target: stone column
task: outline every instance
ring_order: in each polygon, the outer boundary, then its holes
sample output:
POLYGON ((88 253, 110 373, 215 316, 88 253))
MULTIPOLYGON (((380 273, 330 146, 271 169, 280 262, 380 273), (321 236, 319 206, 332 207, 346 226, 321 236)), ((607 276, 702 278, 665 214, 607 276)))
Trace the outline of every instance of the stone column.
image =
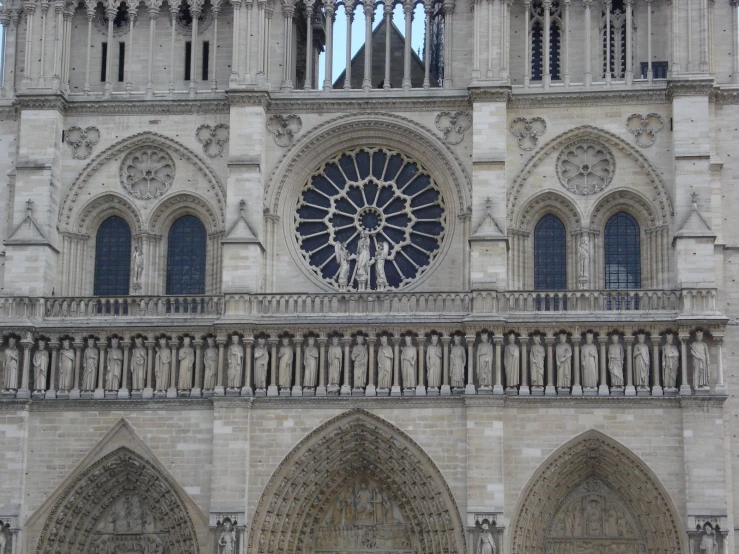
POLYGON ((592 0, 583 0, 585 25, 585 60, 584 83, 586 87, 590 87, 592 83, 591 58, 591 51, 592 47, 591 42, 591 21, 592 17, 591 14, 592 0))
POLYGON ((625 396, 636 396, 636 390, 633 383, 633 346, 634 336, 629 334, 625 334, 624 339, 626 346, 626 381, 625 396))
POLYGON ((54 47, 53 71, 52 80, 52 88, 55 90, 59 90, 61 83, 61 69, 62 59, 64 20, 63 22, 64 0, 54 0, 54 10, 56 18, 55 40, 54 47))
POLYGON ((64 11, 63 18, 64 25, 63 34, 62 66, 61 85, 62 90, 66 93, 69 93, 69 85, 71 57, 71 46, 72 24, 72 20, 74 16, 75 8, 74 3, 69 3, 64 11))
POLYGON ((564 45, 563 70, 563 82, 565 86, 570 86, 570 12, 571 0, 564 0, 563 4, 564 16, 564 30, 562 38, 564 45))
MULTIPOLYGON (((148 70, 148 76, 146 90, 146 97, 149 99, 153 98, 153 92, 154 88, 153 81, 153 68, 154 46, 156 30, 156 24, 159 14, 159 4, 153 5, 153 3, 148 6, 149 24, 149 37, 148 70)), ((195 38, 193 38, 191 54, 191 60, 194 60, 195 38)), ((193 26, 197 26, 197 16, 193 14, 193 26)))
POLYGON ((599 387, 598 396, 607 396, 610 394, 607 380, 607 366, 606 345, 608 336, 601 332, 598 337, 599 347, 600 376, 599 381, 599 387))
POLYGON ((612 4, 611 0, 605 0, 604 5, 606 13, 606 44, 605 46, 606 62, 605 80, 607 84, 611 83, 612 76, 611 67, 611 38, 610 34, 611 24, 611 12, 612 4))
POLYGON ((342 340, 344 355, 343 365, 344 369, 344 381, 340 391, 340 396, 351 396, 351 372, 352 364, 350 351, 351 347, 352 337, 343 337, 342 340))
POLYGON ((519 395, 526 396, 530 396, 530 389, 528 381, 529 380, 528 371, 528 349, 529 337, 522 334, 519 338, 521 359, 521 383, 519 389, 519 395))
POLYGON ((107 98, 112 94, 112 79, 111 75, 112 71, 113 30, 113 25, 118 9, 118 4, 115 5, 108 5, 105 10, 106 15, 108 19, 107 42, 107 53, 105 61, 106 77, 104 89, 104 93, 107 98))
POLYGON ((688 372, 687 367, 688 367, 687 344, 690 337, 689 333, 680 332, 679 337, 681 345, 681 356, 680 360, 681 366, 681 378, 680 395, 691 395, 692 393, 691 387, 688 378, 688 372))
POLYGON ((551 0, 543 0, 542 4, 544 9, 544 30, 543 44, 544 48, 543 57, 543 69, 542 80, 544 89, 549 89, 551 82, 550 51, 551 4, 551 0))
POLYGON ((480 12, 481 0, 472 0, 470 6, 473 13, 473 53, 472 76, 473 82, 480 79, 480 62, 479 58, 480 30, 480 19, 481 15, 480 12))
POLYGON ((167 391, 167 398, 177 398, 177 377, 179 361, 178 358, 178 353, 179 339, 173 339, 169 341, 171 357, 169 387, 167 391))
POLYGON ((493 50, 494 38, 494 27, 493 25, 495 0, 487 0, 487 15, 488 23, 487 38, 488 53, 487 51, 488 63, 486 75, 486 79, 491 80, 494 78, 493 60, 494 54, 493 50))
POLYGON ((351 61, 352 57, 351 52, 352 25, 354 16, 354 0, 345 0, 344 9, 345 7, 346 21, 346 55, 345 74, 344 89, 351 89, 351 61))
POLYGON ((416 396, 426 396, 426 388, 424 384, 425 353, 425 342, 426 338, 424 334, 420 332, 418 339, 418 357, 417 376, 416 396))
POLYGON ((214 390, 214 396, 225 396, 224 377, 225 346, 226 342, 226 337, 220 336, 215 338, 218 345, 218 364, 217 369, 218 373, 216 386, 214 390))
POLYGON ((717 358, 718 380, 714 392, 718 395, 727 395, 728 393, 726 385, 724 381, 723 354, 723 344, 724 336, 723 334, 713 333, 712 337, 717 347, 717 358))
POLYGON ((502 363, 502 353, 503 335, 496 335, 493 337, 495 352, 494 350, 495 358, 495 381, 493 390, 493 394, 504 394, 503 380, 502 376, 503 372, 502 363))
POLYGON ((215 93, 217 89, 217 80, 216 76, 217 68, 217 53, 218 45, 217 41, 218 37, 218 21, 220 13, 220 4, 215 2, 212 6, 212 11, 214 22, 212 53, 212 65, 211 69, 212 73, 211 84, 211 92, 215 93))
POLYGON ((97 387, 94 392, 93 397, 95 399, 103 399, 105 395, 104 386, 104 379, 105 367, 107 340, 100 340, 98 346, 99 355, 98 380, 97 387))
POLYGON ((662 338, 657 332, 651 333, 651 341, 653 346, 652 365, 652 396, 663 396, 663 387, 661 386, 660 371, 660 352, 659 348, 662 338))
POLYGON ((580 348, 582 337, 578 334, 573 334, 572 338, 573 346, 573 385, 571 394, 574 396, 583 396, 583 391, 581 381, 580 352, 580 348))
POLYGON ((175 51, 176 29, 176 20, 179 10, 179 4, 173 2, 170 6, 169 13, 171 34, 170 35, 170 77, 168 87, 168 91, 170 95, 174 93, 175 89, 175 51))
POLYGON ((35 2, 31 1, 25 1, 23 4, 23 11, 25 16, 26 26, 26 30, 24 70, 24 74, 21 87, 24 89, 28 89, 31 84, 31 70, 32 48, 34 43, 33 36, 33 22, 36 6, 35 2))
POLYGON ((530 26, 530 8, 531 4, 530 0, 524 0, 523 6, 524 10, 523 19, 524 17, 524 43, 525 41, 524 58, 523 62, 524 64, 524 86, 528 87, 530 83, 531 71, 531 53, 530 26))
POLYGON ((430 59, 431 31, 430 24, 433 8, 431 2, 425 2, 424 6, 425 18, 425 33, 424 56, 424 76, 423 89, 430 89, 430 59))
POLYGON ((127 95, 131 94, 133 86, 132 78, 133 72, 132 54, 133 50, 134 38, 133 28, 137 13, 132 8, 129 12, 129 32, 126 56, 127 60, 126 67, 127 65, 126 76, 126 91, 127 95))
POLYGON ((271 358, 270 359, 270 384, 267 391, 267 396, 279 396, 279 391, 277 383, 277 347, 279 339, 277 338, 270 338, 269 341, 271 358))
POLYGON ((318 381, 318 385, 316 389, 316 396, 326 396, 327 394, 325 383, 325 368, 326 348, 327 338, 325 334, 321 333, 317 340, 319 347, 318 381))
POLYGON ((16 398, 21 399, 25 399, 30 398, 31 394, 29 386, 31 355, 31 349, 33 345, 33 339, 29 340, 22 340, 21 345, 23 349, 23 353, 22 374, 21 385, 16 394, 16 398))
POLYGON ((404 75, 402 83, 403 90, 410 90, 412 85, 411 80, 411 52, 412 30, 412 24, 414 4, 411 0, 403 0, 403 8, 405 16, 405 36, 404 63, 404 75))
POLYGON ((57 337, 53 337, 49 344, 51 351, 51 358, 48 384, 48 388, 45 393, 45 399, 54 399, 57 397, 56 390, 56 379, 58 359, 58 354, 59 342, 57 337))
POLYGON ((443 0, 442 7, 444 15, 444 69, 443 88, 453 88, 452 74, 453 28, 453 16, 455 4, 453 0, 443 0))
POLYGON ((80 399, 81 392, 79 388, 82 353, 83 341, 75 341, 73 344, 75 351, 74 381, 73 383, 69 398, 72 399, 80 399))
MULTIPOLYGON (((372 88, 372 50, 371 46, 372 42, 372 27, 374 12, 374 2, 365 2, 364 6, 365 26, 364 66, 364 74, 362 87, 364 91, 369 92, 372 88)), ((309 43, 308 47, 310 50, 313 46, 309 43)), ((307 70, 305 74, 309 74, 307 70)))
POLYGON ((202 10, 202 4, 200 3, 191 2, 190 6, 190 10, 192 18, 191 33, 191 48, 190 71, 190 79, 188 91, 191 98, 195 98, 196 88, 196 64, 197 54, 198 24, 199 16, 202 10))
POLYGON ((391 396, 400 396, 401 393, 399 369, 400 361, 400 350, 399 346, 402 338, 396 332, 392 338, 394 348, 393 369, 393 385, 391 389, 391 396))
POLYGON ((441 337, 443 357, 443 377, 442 386, 440 392, 440 396, 447 396, 451 395, 451 392, 449 376, 449 347, 451 339, 449 335, 445 334, 441 337))
POLYGON ((291 79, 292 67, 292 53, 293 31, 293 17, 295 9, 293 0, 283 0, 284 41, 283 70, 283 78, 281 88, 284 91, 289 91, 293 89, 293 84, 291 79))
POLYGON ((325 56, 323 90, 326 91, 332 89, 332 84, 333 42, 333 25, 335 14, 335 0, 326 0, 324 3, 325 16, 326 20, 326 47, 326 54, 325 56))
POLYGON ((142 394, 142 398, 146 399, 149 398, 153 398, 153 389, 154 385, 153 380, 153 367, 154 357, 153 350, 155 345, 155 341, 151 340, 149 341, 145 341, 145 345, 147 349, 147 363, 146 386, 142 394))
MULTIPOLYGON (((240 64, 239 58, 240 46, 240 11, 242 0, 231 0, 233 12, 232 52, 231 74, 229 81, 229 87, 234 88, 239 84, 240 80, 239 70, 240 64)), ((247 33, 247 42, 249 37, 247 33)))
POLYGON ((118 392, 118 398, 130 398, 130 392, 128 386, 129 361, 130 353, 131 341, 126 340, 122 340, 121 344, 124 353, 121 380, 121 387, 118 392))
POLYGON ((254 338, 250 335, 244 336, 245 352, 245 381, 241 391, 241 396, 253 396, 253 387, 252 389, 253 378, 252 374, 253 370, 253 350, 254 338))
POLYGON ((313 73, 314 69, 313 62, 313 53, 314 49, 313 44, 313 32, 312 21, 314 9, 314 1, 312 0, 305 1, 306 19, 306 64, 304 90, 313 90, 313 73))
MULTIPOLYGON (((386 32, 385 39, 385 62, 384 66, 385 72, 384 76, 383 89, 388 91, 391 87, 391 33, 386 32)), ((385 22, 385 28, 389 30, 392 25, 392 19, 393 5, 392 0, 383 0, 383 15, 385 22)))
POLYGON ((465 394, 476 394, 476 389, 474 383, 474 346, 476 338, 476 335, 466 335, 465 337, 468 349, 467 362, 468 377, 465 389, 465 394))
POLYGON ((294 396, 302 396, 302 348, 303 340, 302 335, 297 335, 295 339, 293 340, 294 344, 295 370, 295 382, 292 388, 291 395, 294 396))
MULTIPOLYGON (((625 0, 626 18, 626 45, 625 80, 628 86, 633 83, 633 53, 632 43, 633 25, 632 21, 633 17, 633 0, 625 0)), ((649 66, 651 67, 651 38, 650 34, 651 30, 651 5, 647 2, 647 8, 649 13, 648 18, 648 31, 647 35, 648 49, 648 55, 647 57, 649 66)))
POLYGON ((365 396, 376 396, 375 376, 376 368, 376 354, 375 350, 376 336, 369 336, 366 340, 368 348, 368 383, 365 392, 365 396))
POLYGON ((190 392, 190 397, 200 397, 202 394, 202 384, 203 350, 202 352, 203 343, 203 339, 196 339, 192 341, 195 348, 195 352, 194 385, 190 392))
POLYGON ((544 338, 546 349, 546 373, 547 371, 545 394, 547 396, 556 396, 556 389, 554 383, 554 359, 553 352, 554 336, 549 332, 544 338))

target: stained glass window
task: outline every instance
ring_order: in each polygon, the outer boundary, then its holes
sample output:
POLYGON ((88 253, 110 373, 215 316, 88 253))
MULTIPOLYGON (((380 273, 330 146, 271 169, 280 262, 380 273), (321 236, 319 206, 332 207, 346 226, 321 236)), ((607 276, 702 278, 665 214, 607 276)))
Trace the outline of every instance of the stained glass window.
POLYGON ((553 215, 549 214, 541 218, 536 226, 534 234, 534 284, 536 290, 562 290, 566 288, 566 230, 560 219, 553 215))
POLYGON ((167 273, 167 279, 166 294, 205 294, 206 236, 206 231, 201 221, 193 216, 187 215, 176 220, 170 229, 168 238, 167 273))
POLYGON ((610 289, 636 289, 641 287, 640 227, 634 218, 625 212, 619 212, 610 218, 605 227, 605 288, 610 289))
POLYGON ((119 216, 110 216, 100 226, 96 235, 95 269, 94 284, 94 295, 98 296, 129 295, 130 264, 131 258, 131 235, 128 223, 119 216))

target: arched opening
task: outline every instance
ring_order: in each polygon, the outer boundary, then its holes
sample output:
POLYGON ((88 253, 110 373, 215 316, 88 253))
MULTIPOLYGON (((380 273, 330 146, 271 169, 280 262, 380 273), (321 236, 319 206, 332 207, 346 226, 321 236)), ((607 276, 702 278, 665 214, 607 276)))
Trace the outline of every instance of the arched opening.
POLYGON ((94 296, 105 296, 128 295, 129 291, 131 251, 131 232, 128 223, 122 218, 118 216, 110 216, 100 226, 96 234, 95 259, 94 296))
POLYGON ((625 447, 600 432, 591 430, 570 441, 550 456, 530 480, 522 492, 512 522, 510 554, 528 554, 532 552, 545 552, 553 554, 568 554, 572 552, 611 552, 616 553, 651 552, 668 552, 677 554, 685 552, 683 535, 678 514, 667 492, 653 473, 640 459, 625 447))
POLYGON ((422 552, 430 554, 467 552, 462 523, 457 506, 441 474, 430 458, 406 434, 383 420, 364 411, 358 410, 348 412, 322 425, 295 447, 273 474, 259 502, 250 531, 248 552, 259 554, 275 551, 308 553, 327 552, 350 552, 376 549, 388 553, 422 552))
POLYGON ((604 233, 605 271, 605 289, 637 289, 641 287, 641 267, 640 228, 636 219, 626 212, 618 212, 610 218, 606 224, 604 233))
POLYGON ((185 215, 176 220, 170 228, 168 236, 167 259, 167 273, 166 294, 171 295, 194 294, 205 294, 205 288, 206 244, 207 240, 205 227, 197 217, 190 215, 185 215))
POLYGON ((534 284, 536 290, 564 290, 567 286, 567 255, 565 226, 559 218, 551 214, 547 214, 539 220, 535 228, 534 237, 534 284))

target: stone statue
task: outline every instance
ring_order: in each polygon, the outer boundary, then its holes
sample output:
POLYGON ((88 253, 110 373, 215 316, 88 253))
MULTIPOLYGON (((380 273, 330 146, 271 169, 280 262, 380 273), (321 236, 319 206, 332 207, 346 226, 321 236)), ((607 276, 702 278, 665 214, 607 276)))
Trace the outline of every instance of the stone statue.
POLYGON ((351 256, 345 245, 342 243, 337 243, 335 246, 335 251, 337 262, 339 266, 339 269, 337 281, 341 291, 347 290, 349 277, 350 262, 351 256))
POLYGON ((493 346, 489 341, 487 332, 482 332, 480 338, 481 341, 477 348, 477 372, 478 386, 481 387, 490 388, 492 384, 492 372, 493 346))
POLYGON ((354 379, 354 388, 364 388, 366 385, 366 380, 368 361, 368 351, 367 346, 364 342, 364 336, 360 335, 357 335, 355 344, 352 350, 351 357, 353 363, 354 379))
POLYGON ((608 367, 611 378, 611 386, 618 387, 622 387, 624 383, 623 376, 624 351, 619 339, 619 335, 614 333, 612 336, 612 343, 608 349, 608 367))
POLYGON ((669 332, 666 336, 666 342, 663 348, 663 383, 666 388, 676 388, 678 367, 680 354, 679 350, 673 343, 673 334, 669 332))
POLYGON ((370 253, 370 244, 369 235, 366 230, 361 230, 360 237, 357 247, 356 261, 356 269, 357 291, 366 291, 370 273, 370 262, 371 258, 370 253))
POLYGON ((0 554, 5 554, 7 542, 6 534, 5 533, 5 529, 1 521, 0 522, 0 554))
POLYGON ((691 345, 690 350, 693 363, 693 372, 694 388, 709 388, 710 355, 708 345, 703 340, 703 331, 696 331, 696 339, 691 345))
POLYGON ((244 352, 243 348, 239 343, 239 335, 233 333, 231 343, 228 350, 227 361, 228 365, 227 378, 227 388, 232 389, 239 388, 241 385, 241 378, 243 363, 244 352))
POLYGON ((580 273, 579 277, 582 279, 587 279, 588 275, 589 248, 587 236, 582 235, 579 242, 579 251, 580 273))
POLYGON ((107 373, 106 377, 105 390, 112 391, 117 391, 120 387, 122 373, 123 357, 123 352, 120 346, 120 341, 116 336, 111 339, 111 346, 107 351, 107 373))
POLYGON ((218 358, 219 354, 214 337, 207 337, 207 347, 204 352, 203 358, 204 362, 204 377, 203 390, 212 391, 216 385, 218 358))
POLYGON ((278 385, 282 388, 290 388, 292 384, 292 374, 294 353, 292 345, 290 345, 288 337, 282 337, 280 347, 278 353, 278 385))
POLYGON ((254 350, 254 364, 255 386, 258 389, 265 389, 267 385, 267 375, 269 360, 269 353, 266 347, 266 343, 265 338, 261 337, 257 339, 257 343, 254 350))
POLYGON ((386 335, 382 335, 380 338, 380 344, 377 355, 378 375, 378 389, 390 389, 392 385, 393 375, 393 363, 394 355, 393 348, 388 343, 388 339, 386 335))
POLYGON ((427 377, 427 386, 431 389, 435 389, 441 387, 442 367, 442 348, 439 344, 439 338, 438 334, 431 334, 431 343, 428 347, 426 353, 427 377))
POLYGON ((156 391, 166 391, 169 387, 169 380, 172 357, 171 351, 167 345, 167 341, 165 337, 161 337, 159 340, 159 345, 157 348, 155 368, 155 373, 156 391))
POLYGON ((454 343, 451 349, 450 356, 450 374, 451 386, 454 388, 464 388, 465 384, 465 377, 464 373, 465 369, 467 355, 465 347, 461 343, 462 336, 458 335, 454 335, 454 343))
POLYGON ((331 340, 332 342, 328 350, 328 385, 336 386, 340 385, 342 364, 342 359, 343 355, 338 336, 333 336, 331 340))
POLYGON ((506 381, 507 387, 518 387, 520 384, 520 347, 515 343, 516 339, 515 333, 509 333, 508 339, 508 343, 505 348, 504 357, 504 362, 506 377, 506 381))
POLYGON ((388 256, 388 244, 383 241, 378 241, 375 257, 376 286, 378 291, 386 291, 388 284, 385 272, 385 262, 388 256))
POLYGON ((134 284, 140 284, 143 272, 144 267, 144 263, 143 254, 139 245, 135 245, 133 254, 134 276, 134 284))
POLYGON ((533 343, 530 354, 531 378, 530 376, 531 386, 535 386, 540 387, 544 386, 544 374, 545 348, 541 344, 541 338, 538 334, 533 336, 533 343))
POLYGON ((477 554, 496 554, 496 548, 494 538, 489 528, 488 523, 483 523, 482 528, 478 536, 477 545, 477 554))
POLYGON ((645 336, 642 332, 637 335, 637 342, 634 347, 633 356, 633 360, 634 382, 637 387, 649 387, 649 365, 650 361, 649 346, 645 342, 645 336))
POLYGON ((402 384, 404 388, 416 388, 416 374, 417 348, 412 343, 412 337, 408 335, 405 338, 405 344, 401 351, 402 384))
POLYGON ((308 343, 304 352, 304 387, 313 388, 316 384, 318 365, 319 351, 315 344, 315 337, 308 337, 308 343))
POLYGON ((49 353, 46 349, 46 341, 42 339, 39 339, 38 344, 38 349, 34 354, 32 359, 33 363, 34 377, 34 389, 37 391, 45 391, 46 389, 47 373, 49 365, 49 353))
POLYGON ((581 353, 582 387, 591 389, 597 388, 598 382, 598 354, 596 345, 593 342, 593 333, 586 333, 586 343, 581 347, 581 353))
POLYGON ((16 346, 16 339, 13 337, 8 337, 8 345, 5 350, 4 375, 4 390, 16 391, 18 387, 19 352, 16 346))
POLYGON ((68 391, 73 387, 73 383, 75 359, 75 351, 71 347, 71 341, 65 338, 62 342, 62 347, 60 351, 59 376, 59 391, 68 391))
POLYGON ((179 375, 178 390, 183 391, 187 391, 192 388, 193 376, 193 372, 195 361, 195 352, 191 345, 191 338, 186 335, 183 339, 183 345, 178 354, 179 364, 179 375))
POLYGON ((96 387, 96 381, 99 357, 99 352, 95 345, 95 338, 88 338, 87 343, 88 345, 84 352, 84 366, 82 380, 81 390, 88 391, 93 391, 96 387))
POLYGON ((699 554, 718 554, 719 551, 715 533, 712 525, 708 522, 706 522, 703 527, 703 533, 701 536, 699 544, 699 554))
POLYGON ((555 351, 557 368, 557 388, 570 388, 572 377, 572 370, 571 366, 572 362, 572 348, 567 342, 567 335, 564 333, 559 333, 559 342, 556 347, 555 351))
POLYGON ((223 522, 223 530, 218 540, 219 550, 219 554, 234 554, 236 551, 236 532, 230 519, 226 518, 223 522))
POLYGON ((132 390, 139 391, 145 387, 147 355, 147 351, 144 346, 142 337, 135 337, 135 345, 132 351, 131 358, 132 390))

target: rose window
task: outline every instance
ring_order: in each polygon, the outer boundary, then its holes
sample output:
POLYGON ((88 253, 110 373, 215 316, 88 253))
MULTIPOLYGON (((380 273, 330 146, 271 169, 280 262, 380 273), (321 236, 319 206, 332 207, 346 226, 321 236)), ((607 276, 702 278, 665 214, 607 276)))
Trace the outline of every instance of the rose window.
POLYGON ((126 156, 121 164, 120 173, 121 183, 128 192, 136 198, 144 200, 156 198, 165 193, 174 181, 175 171, 174 161, 168 153, 155 147, 142 147, 133 151, 126 156))
POLYGON ((375 290, 398 289, 410 283, 427 269, 438 254, 446 229, 445 209, 441 192, 430 174, 421 165, 404 155, 384 148, 361 148, 338 155, 321 165, 309 180, 300 194, 295 215, 296 238, 302 255, 316 274, 339 290, 375 290))
POLYGON ((565 147, 558 156, 556 167, 558 177, 564 187, 574 193, 584 195, 592 195, 602 190, 609 185, 613 178, 615 170, 615 160, 610 150, 604 145, 595 141, 588 140, 583 142, 576 142, 565 147))

